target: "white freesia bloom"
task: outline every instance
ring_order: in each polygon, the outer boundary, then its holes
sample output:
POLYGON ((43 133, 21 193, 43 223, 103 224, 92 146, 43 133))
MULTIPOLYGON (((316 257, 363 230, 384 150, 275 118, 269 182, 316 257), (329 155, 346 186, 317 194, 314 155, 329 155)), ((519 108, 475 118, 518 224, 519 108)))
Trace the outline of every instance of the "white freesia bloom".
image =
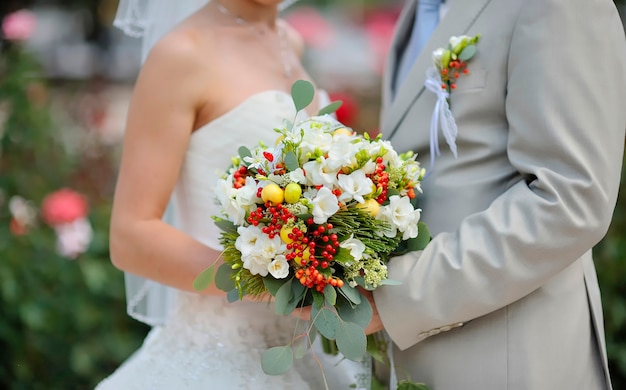
POLYGON ((303 169, 301 168, 297 168, 296 170, 289 172, 287 176, 289 181, 294 182, 301 184, 306 184, 307 180, 303 169))
POLYGON ((352 140, 352 136, 342 135, 332 137, 335 141, 331 146, 328 152, 328 164, 331 168, 337 170, 343 167, 350 167, 356 165, 356 160, 355 155, 358 151, 358 146, 351 142, 352 140))
POLYGON ((441 64, 441 60, 445 52, 445 49, 441 48, 439 48, 432 52, 432 59, 435 64, 439 65, 441 64))
POLYGON ((269 264, 268 268, 269 272, 274 278, 279 279, 283 279, 287 277, 289 273, 289 266, 285 256, 283 255, 279 255, 269 264))
POLYGON ((389 197, 389 205, 381 207, 376 217, 378 219, 389 222, 390 228, 382 233, 389 238, 395 236, 398 230, 403 233, 402 239, 405 240, 412 238, 417 237, 417 227, 421 214, 421 210, 414 208, 408 197, 401 197, 396 195, 389 197))
POLYGON ((253 253, 246 256, 242 256, 243 263, 243 267, 248 270, 254 275, 260 275, 264 277, 268 274, 271 260, 257 253, 253 253))
POLYGON ((219 179, 215 189, 216 196, 218 200, 229 220, 238 225, 242 225, 245 221, 246 213, 254 206, 257 199, 256 194, 257 187, 253 178, 247 176, 245 184, 242 188, 237 189, 232 186, 233 177, 231 175, 224 179, 219 179))
POLYGON ((363 253, 365 250, 365 245, 360 240, 353 238, 353 234, 349 238, 340 243, 340 247, 349 250, 352 257, 357 261, 361 260, 363 257, 363 253))
POLYGON ((318 192, 316 196, 312 200, 313 205, 313 209, 312 213, 316 224, 321 224, 327 222, 328 218, 334 214, 339 210, 338 200, 331 190, 326 187, 322 187, 318 192))
POLYGON ((267 237, 261 230, 258 226, 239 226, 237 229, 238 236, 235 242, 235 248, 241 252, 243 257, 255 252, 259 247, 257 243, 265 237, 267 237))
POLYGON ((338 174, 338 184, 342 192, 342 193, 338 199, 344 203, 346 203, 353 199, 361 203, 365 202, 363 195, 366 195, 372 192, 373 181, 367 177, 362 170, 356 170, 348 175, 342 174, 338 174))
POLYGON ((469 39, 471 38, 465 35, 460 35, 462 36, 452 36, 449 41, 450 45, 452 46, 453 50, 460 44, 465 40, 469 39))
POLYGON ((302 141, 299 146, 302 154, 304 157, 308 153, 315 153, 316 149, 319 149, 322 153, 326 153, 330 148, 333 142, 332 134, 327 133, 321 128, 309 128, 305 133, 303 137, 302 141))
POLYGON ((307 162, 303 166, 304 171, 306 172, 307 184, 314 186, 320 185, 329 186, 334 186, 336 183, 338 170, 330 166, 327 159, 320 157, 319 159, 307 162))

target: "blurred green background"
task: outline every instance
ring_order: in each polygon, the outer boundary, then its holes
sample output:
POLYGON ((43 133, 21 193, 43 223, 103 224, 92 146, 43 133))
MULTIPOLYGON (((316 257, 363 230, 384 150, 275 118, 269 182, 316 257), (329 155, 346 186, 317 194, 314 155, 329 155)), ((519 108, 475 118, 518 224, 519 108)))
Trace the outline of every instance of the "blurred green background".
MULTIPOLYGON (((123 275, 110 264, 108 249, 108 223, 126 108, 139 64, 139 44, 111 27, 117 0, 14 1, 4 0, 0 3, 0 21, 15 11, 26 8, 33 13, 35 25, 29 40, 16 40, 0 34, 0 389, 90 389, 113 370, 139 346, 148 330, 147 326, 126 316, 123 275), (58 227, 50 222, 42 203, 47 196, 62 188, 70 188, 84 195, 89 207, 87 218, 93 231, 89 243, 74 255, 58 248, 58 227)), ((339 118, 361 131, 375 131, 378 125, 378 109, 380 98, 380 72, 395 20, 401 7, 402 1, 333 1, 302 1, 287 11, 285 18, 300 31, 309 46, 305 59, 306 65, 320 86, 346 102, 339 118)), ((611 228, 605 239, 595 248, 596 265, 603 295, 608 349, 614 388, 626 389, 626 251, 626 178, 623 172, 621 192, 611 228)), ((61 204, 57 206, 69 213, 73 205, 61 204)), ((624 1, 617 1, 620 11, 626 11, 624 1)))

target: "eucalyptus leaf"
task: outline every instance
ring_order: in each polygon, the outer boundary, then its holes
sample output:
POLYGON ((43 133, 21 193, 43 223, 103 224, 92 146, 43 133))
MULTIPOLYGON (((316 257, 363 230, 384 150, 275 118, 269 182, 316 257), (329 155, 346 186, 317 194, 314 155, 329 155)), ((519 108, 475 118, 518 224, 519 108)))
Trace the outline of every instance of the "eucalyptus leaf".
POLYGON ((313 305, 318 309, 320 309, 324 304, 324 295, 321 293, 317 291, 313 290, 312 292, 313 300, 313 305))
POLYGON ((294 355, 293 357, 293 352, 290 346, 277 346, 269 349, 263 352, 261 362, 263 371, 268 375, 281 375, 289 371, 293 365, 294 355))
POLYGON ((333 306, 336 304, 337 298, 337 293, 335 289, 332 285, 328 284, 327 284, 324 289, 324 297, 325 303, 329 306, 333 306))
POLYGON ((276 294, 275 299, 275 312, 278 314, 282 314, 287 315, 291 313, 291 311, 287 311, 292 297, 293 296, 293 292, 291 288, 292 279, 287 280, 279 289, 276 294))
POLYGON ((333 113, 336 112, 343 103, 342 101, 334 101, 326 106, 319 110, 317 115, 321 115, 320 116, 333 113))
POLYGON ((297 111, 300 111, 307 107, 313 100, 315 91, 313 85, 309 81, 303 80, 297 80, 292 86, 291 93, 293 101, 297 111))
POLYGON ((192 285, 195 290, 201 291, 209 287, 213 283, 215 274, 215 266, 211 265, 199 274, 194 280, 192 285))
POLYGON ((363 328, 355 323, 347 322, 341 322, 336 331, 336 342, 340 352, 348 359, 356 362, 360 361, 365 357, 367 342, 363 328))
POLYGON ((242 297, 238 289, 234 289, 227 292, 227 300, 230 304, 231 303, 241 300, 242 297))
POLYGON ((375 360, 381 363, 385 363, 387 358, 386 352, 382 350, 377 341, 375 334, 367 335, 367 353, 375 360))
POLYGON ((248 164, 245 160, 244 158, 247 157, 252 157, 252 154, 250 150, 245 146, 240 146, 238 149, 238 153, 241 159, 241 163, 245 165, 246 166, 248 166, 248 164))
POLYGON ((373 311, 371 305, 367 299, 362 299, 360 304, 352 306, 349 301, 342 297, 338 300, 337 307, 337 311, 340 317, 343 321, 355 323, 365 329, 371 320, 373 315, 373 311))
POLYGON ((233 270, 229 264, 223 263, 218 269, 215 275, 215 284, 217 288, 225 292, 228 292, 236 288, 235 282, 233 278, 237 271, 233 270))
POLYGON ((339 325, 339 319, 338 315, 334 309, 327 306, 325 306, 320 309, 318 309, 313 305, 311 314, 313 322, 320 333, 322 335, 329 339, 334 339, 335 337, 336 331, 339 325))
POLYGON ((276 295, 278 291, 283 285, 288 280, 286 279, 276 279, 268 275, 262 279, 265 287, 269 293, 273 296, 277 296, 276 295))
POLYGON ((304 357, 306 353, 306 349, 304 343, 305 342, 302 342, 298 343, 293 352, 296 359, 300 359, 304 357))
POLYGON ((468 46, 464 48, 462 52, 459 55, 459 60, 466 62, 476 55, 477 49, 475 45, 468 45, 468 46))
POLYGON ((380 282, 380 285, 384 285, 393 286, 401 285, 402 283, 401 281, 393 279, 385 279, 380 282))
POLYGON ((341 294, 348 300, 354 304, 357 304, 361 303, 361 295, 357 289, 352 287, 350 287, 347 283, 340 287, 339 290, 341 294))
POLYGON ((223 231, 227 233, 236 233, 237 231, 237 226, 232 222, 228 220, 223 219, 219 218, 221 219, 215 219, 214 221, 215 225, 223 231))
POLYGON ((285 154, 284 161, 286 167, 290 172, 295 170, 299 168, 299 163, 297 158, 294 152, 291 151, 285 154))

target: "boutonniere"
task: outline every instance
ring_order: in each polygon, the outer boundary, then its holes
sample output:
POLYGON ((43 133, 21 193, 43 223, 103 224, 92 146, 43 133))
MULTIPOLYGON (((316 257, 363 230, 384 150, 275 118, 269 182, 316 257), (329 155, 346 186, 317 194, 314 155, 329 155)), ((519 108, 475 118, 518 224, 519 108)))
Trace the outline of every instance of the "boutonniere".
POLYGON ((476 44, 479 42, 480 34, 473 37, 465 36, 455 36, 451 37, 446 48, 439 48, 434 51, 432 55, 432 59, 435 67, 438 71, 442 82, 440 87, 449 93, 456 88, 456 80, 463 75, 469 75, 469 70, 466 64, 473 58, 477 51, 476 44))
POLYGON ((459 77, 469 74, 468 61, 472 59, 477 51, 476 45, 481 35, 477 35, 473 37, 465 36, 452 36, 446 48, 438 48, 432 53, 433 66, 428 68, 425 84, 426 88, 437 95, 437 100, 431 120, 430 137, 431 171, 434 164, 434 158, 440 154, 438 139, 438 132, 440 128, 455 158, 457 157, 456 139, 458 131, 456 123, 450 109, 449 95, 456 87, 456 82, 459 77))

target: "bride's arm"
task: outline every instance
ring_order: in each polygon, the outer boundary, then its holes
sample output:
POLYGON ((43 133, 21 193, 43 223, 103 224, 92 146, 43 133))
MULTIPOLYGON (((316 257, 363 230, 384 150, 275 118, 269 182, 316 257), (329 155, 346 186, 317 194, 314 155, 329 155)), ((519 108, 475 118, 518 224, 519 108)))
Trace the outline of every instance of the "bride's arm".
MULTIPOLYGON (((196 125, 196 114, 206 98, 206 85, 211 85, 205 62, 199 55, 193 37, 170 34, 154 47, 138 78, 130 105, 120 169, 114 199, 110 230, 110 251, 113 264, 118 268, 180 289, 193 291, 192 284, 195 277, 218 257, 219 253, 161 221, 165 209, 179 173, 192 131, 196 125)), ((204 293, 221 293, 214 286, 204 293)))

